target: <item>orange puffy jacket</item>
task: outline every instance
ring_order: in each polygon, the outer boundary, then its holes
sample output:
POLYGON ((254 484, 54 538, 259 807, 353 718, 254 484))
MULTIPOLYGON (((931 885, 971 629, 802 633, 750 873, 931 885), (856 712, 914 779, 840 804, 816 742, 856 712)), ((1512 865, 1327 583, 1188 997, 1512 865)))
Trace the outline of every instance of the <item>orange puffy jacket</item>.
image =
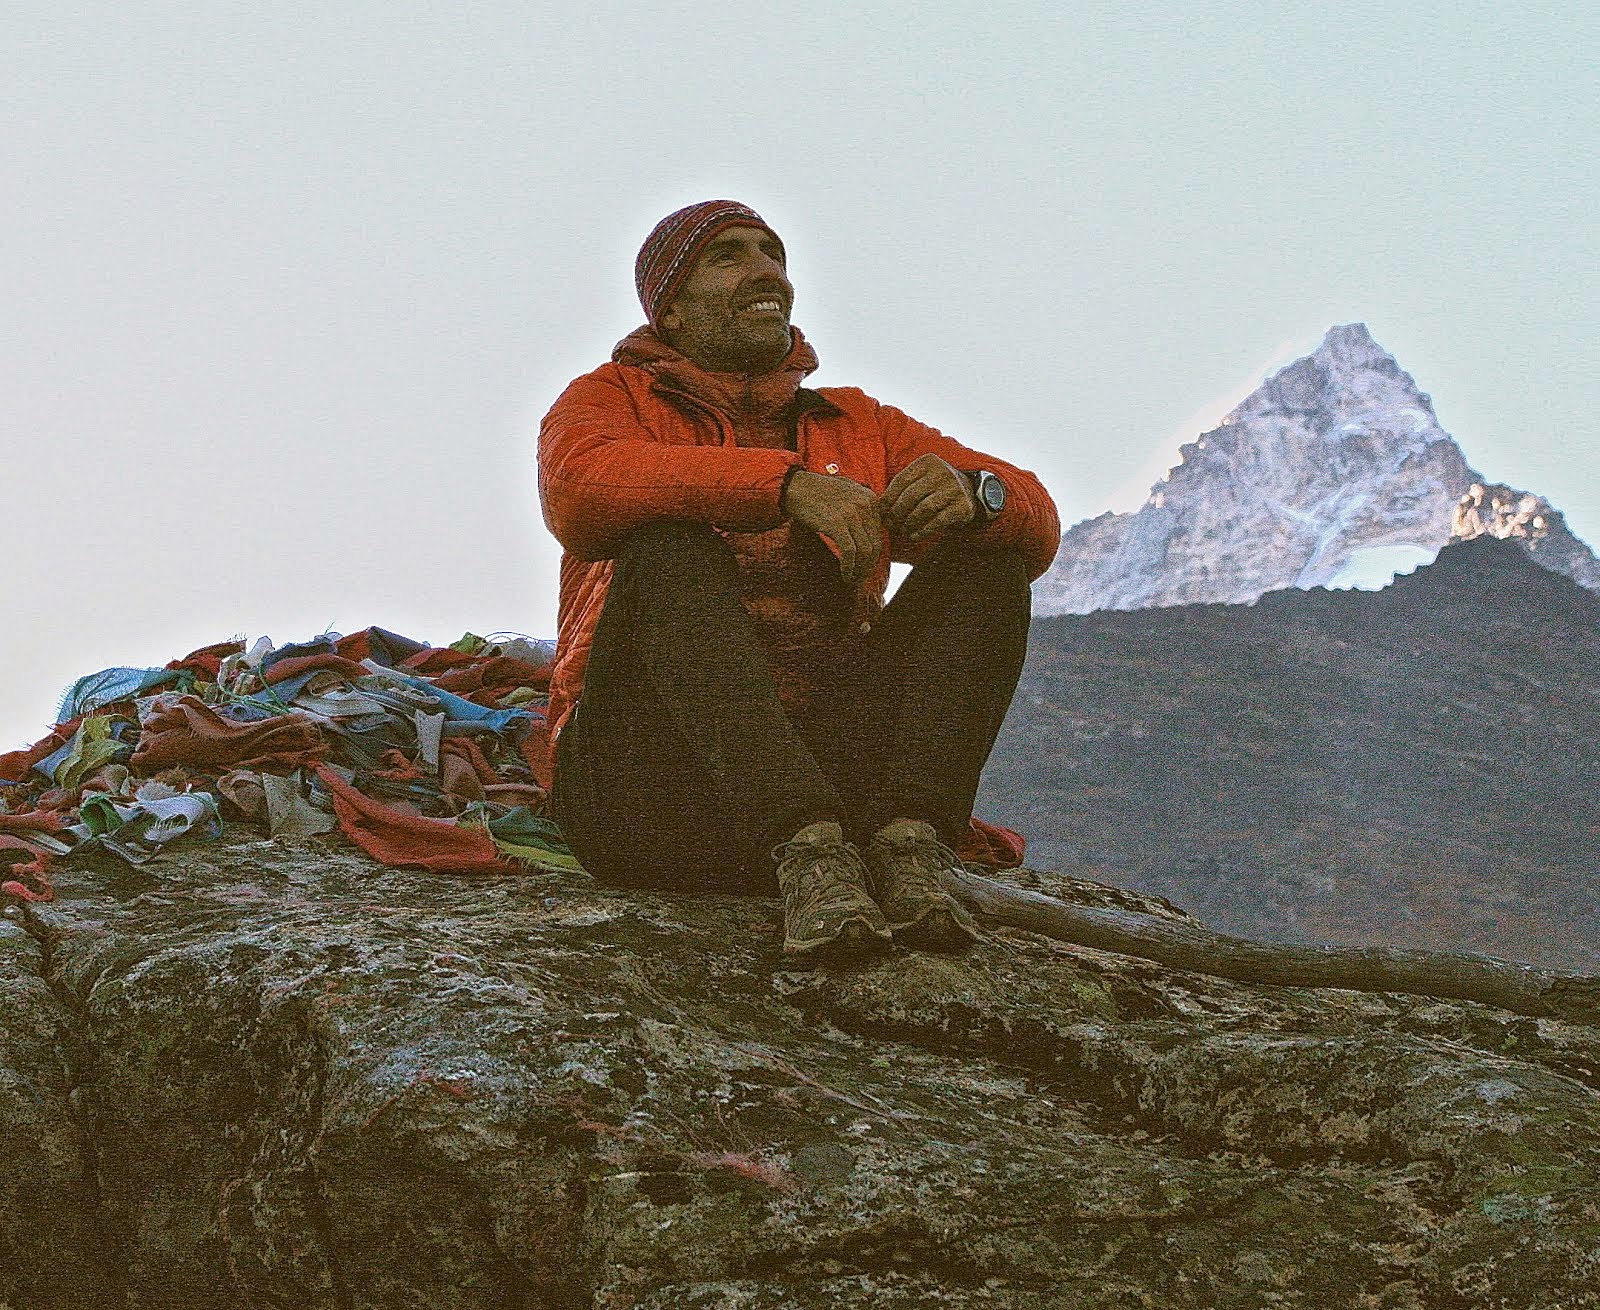
MULTIPOLYGON (((539 442, 539 485, 545 522, 564 549, 560 571, 557 652, 551 678, 548 719, 550 749, 580 695, 589 651, 612 573, 611 555, 628 532, 651 521, 667 518, 697 521, 739 533, 771 529, 783 520, 779 502, 785 477, 792 466, 853 479, 881 496, 892 478, 915 458, 930 451, 961 471, 994 471, 1007 487, 1007 503, 998 518, 974 533, 974 544, 1021 548, 1034 578, 1048 567, 1060 543, 1060 526, 1054 502, 1033 474, 965 446, 854 388, 799 389, 796 451, 737 446, 728 416, 638 367, 611 362, 572 382, 542 421, 539 442)), ((906 544, 891 537, 857 599, 862 619, 869 623, 883 607, 891 559, 915 564, 935 543, 906 544)), ((548 784, 549 757, 534 764, 548 784)))

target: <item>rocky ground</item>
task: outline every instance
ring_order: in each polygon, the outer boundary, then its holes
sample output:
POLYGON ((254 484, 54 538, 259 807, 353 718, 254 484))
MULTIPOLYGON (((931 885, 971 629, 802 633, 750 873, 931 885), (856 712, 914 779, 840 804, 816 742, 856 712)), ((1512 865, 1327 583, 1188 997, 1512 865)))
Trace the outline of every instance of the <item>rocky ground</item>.
MULTIPOLYGON (((1600 1304, 1600 1030, 1422 998, 1249 987, 1005 931, 955 960, 902 952, 855 971, 783 968, 773 901, 612 893, 567 875, 466 879, 385 869, 324 838, 297 847, 243 839, 135 870, 92 856, 62 876, 56 904, 12 907, 0 927, 0 1305, 12 1310, 100 1307, 525 1307, 529 1310, 909 1310, 913 1307, 1566 1308, 1600 1304)), ((1170 907, 1048 874, 1019 880, 1091 903, 1170 907)))
POLYGON ((1024 831, 1037 864, 1174 898, 1217 929, 1274 940, 1468 949, 1581 972, 1600 969, 1600 597, 1535 563, 1511 542, 1484 538, 1448 547, 1436 562, 1380 592, 1274 591, 1252 606, 1202 605, 1035 620, 1027 668, 985 779, 979 812, 1024 831))

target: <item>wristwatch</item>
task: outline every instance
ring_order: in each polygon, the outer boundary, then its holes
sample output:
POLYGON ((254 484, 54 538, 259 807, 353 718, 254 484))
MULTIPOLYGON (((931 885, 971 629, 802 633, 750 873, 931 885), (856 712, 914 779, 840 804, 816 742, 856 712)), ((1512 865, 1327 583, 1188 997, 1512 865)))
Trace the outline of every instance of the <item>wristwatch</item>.
POLYGON ((991 472, 981 470, 968 474, 978 509, 974 524, 986 524, 993 521, 1003 509, 1006 501, 1006 489, 1000 478, 991 472))

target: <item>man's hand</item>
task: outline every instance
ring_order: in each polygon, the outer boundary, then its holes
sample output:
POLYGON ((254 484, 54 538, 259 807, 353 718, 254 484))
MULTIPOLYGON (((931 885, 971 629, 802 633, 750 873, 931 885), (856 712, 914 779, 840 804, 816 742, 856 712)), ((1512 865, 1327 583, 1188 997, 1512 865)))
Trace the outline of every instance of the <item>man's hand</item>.
POLYGON ((842 476, 826 476, 799 469, 788 478, 780 506, 787 517, 831 540, 839 551, 841 572, 847 585, 854 590, 869 575, 881 549, 881 522, 878 501, 869 488, 842 476))
POLYGON ((891 481, 881 501, 882 518, 891 530, 909 542, 919 542, 950 528, 967 526, 976 520, 978 508, 968 477, 934 454, 925 453, 906 465, 891 481))

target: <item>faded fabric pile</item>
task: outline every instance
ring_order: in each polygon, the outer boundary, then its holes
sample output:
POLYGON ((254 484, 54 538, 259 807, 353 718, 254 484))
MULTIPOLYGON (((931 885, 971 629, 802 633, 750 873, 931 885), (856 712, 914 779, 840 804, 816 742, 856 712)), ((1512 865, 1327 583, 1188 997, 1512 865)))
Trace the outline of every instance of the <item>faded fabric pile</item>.
MULTIPOLYGON (((505 873, 538 868, 581 869, 547 811, 550 745, 546 712, 554 643, 516 636, 494 641, 468 633, 449 647, 434 647, 376 627, 350 635, 324 634, 306 642, 275 647, 265 636, 248 647, 241 640, 202 648, 159 669, 114 667, 79 679, 65 695, 54 731, 28 748, 0 755, 0 894, 36 901, 52 899, 51 861, 99 848, 141 866, 175 843, 219 838, 224 820, 251 823, 278 839, 304 839, 339 832, 381 863, 456 873, 505 873)), ((1022 862, 1023 842, 1015 833, 974 821, 957 854, 977 864, 1009 868, 1022 862)))
POLYGON ((0 756, 0 892, 30 900, 51 899, 50 862, 100 848, 141 865, 175 842, 217 838, 224 819, 253 822, 275 837, 304 838, 337 830, 382 863, 454 872, 512 872, 521 867, 578 868, 553 822, 546 817, 545 708, 552 644, 518 637, 496 642, 470 634, 439 649, 374 627, 347 637, 329 633, 296 645, 233 642, 202 648, 160 669, 112 668, 81 679, 66 693, 54 732, 28 748, 0 756))

